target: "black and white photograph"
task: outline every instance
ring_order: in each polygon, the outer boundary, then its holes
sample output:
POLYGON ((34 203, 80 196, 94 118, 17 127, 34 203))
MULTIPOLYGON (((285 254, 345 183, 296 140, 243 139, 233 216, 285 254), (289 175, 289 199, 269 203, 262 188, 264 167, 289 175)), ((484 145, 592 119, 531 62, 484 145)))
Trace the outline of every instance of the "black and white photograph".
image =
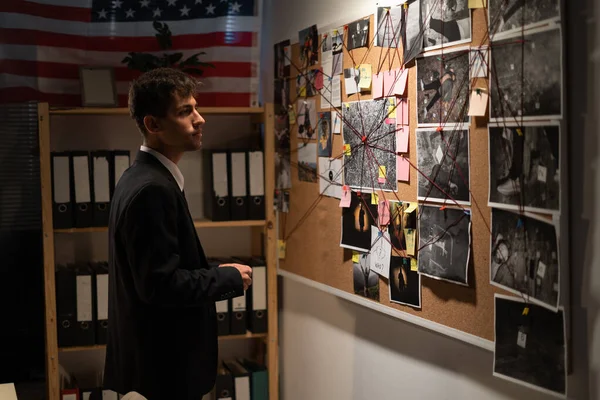
POLYGON ((470 82, 469 62, 470 58, 470 48, 439 52, 431 52, 426 56, 417 58, 417 122, 420 127, 441 126, 448 124, 468 123, 471 119, 468 115, 469 106, 470 82))
POLYGON ((342 197, 342 188, 343 184, 342 179, 342 160, 338 158, 319 157, 318 161, 319 185, 319 193, 325 196, 341 199, 342 197))
POLYGON ((300 49, 300 62, 301 68, 309 67, 318 64, 318 59, 319 39, 318 30, 316 25, 313 25, 300 31, 299 32, 299 41, 298 41, 300 49))
POLYGON ((344 182, 355 190, 376 190, 397 191, 396 158, 394 151, 396 147, 396 123, 389 124, 385 121, 389 111, 390 102, 387 98, 383 99, 360 101, 346 103, 342 106, 343 118, 342 134, 344 144, 350 145, 350 155, 344 153, 344 182), (380 166, 385 167, 385 179, 378 181, 380 166), (362 137, 366 137, 363 143, 362 137))
POLYGON ((360 196, 355 191, 351 191, 350 207, 343 207, 341 221, 342 225, 341 234, 340 247, 351 249, 358 251, 367 252, 371 251, 371 226, 376 226, 378 215, 377 205, 371 204, 371 193, 361 193, 360 196))
POLYGON ((471 214, 460 208, 447 208, 441 209, 435 206, 421 205, 418 226, 419 231, 418 272, 428 277, 466 286, 468 285, 468 270, 471 247, 471 214))
POLYGON ((347 44, 346 44, 348 51, 363 47, 368 47, 369 43, 369 29, 370 21, 369 17, 364 19, 357 20, 348 24, 347 39, 347 44))
POLYGON ((279 115, 288 114, 290 104, 290 87, 288 79, 276 79, 274 82, 274 100, 275 112, 279 115))
POLYGON ((285 40, 274 45, 274 53, 275 72, 274 77, 277 79, 281 79, 286 78, 290 76, 291 56, 291 49, 290 40, 285 40))
POLYGON ((392 250, 391 257, 400 257, 412 259, 412 261, 416 261, 417 249, 416 249, 418 206, 418 202, 413 202, 389 200, 390 218, 388 228, 392 250))
POLYGON ((298 181, 314 183, 318 182, 317 177, 317 147, 316 143, 298 143, 298 181))
POLYGON ((490 121, 525 121, 535 119, 562 119, 562 45, 560 28, 546 29, 539 28, 525 33, 523 40, 517 40, 513 38, 494 41, 492 45, 490 79, 490 121))
POLYGON ((316 139, 317 117, 316 105, 314 99, 299 99, 297 103, 297 118, 298 130, 297 137, 303 139, 316 139))
POLYGON ((332 63, 332 67, 331 76, 336 76, 342 74, 343 68, 343 35, 344 31, 342 27, 331 31, 332 43, 332 57, 333 55, 332 63))
POLYGON ((319 112, 318 123, 318 157, 332 157, 332 143, 331 116, 331 112, 319 112))
POLYGON ((370 255, 367 253, 359 253, 355 261, 353 257, 353 281, 354 293, 361 296, 377 301, 379 301, 379 275, 370 269, 370 255))
POLYGON ((375 46, 389 48, 398 48, 400 44, 401 36, 400 34, 402 25, 403 5, 391 5, 389 6, 378 6, 376 10, 375 17, 376 37, 375 46))
POLYGON ((556 311, 560 296, 560 262, 556 226, 551 222, 530 214, 518 214, 510 211, 492 208, 491 215, 491 230, 490 283, 516 294, 522 294, 528 297, 529 301, 556 311))
POLYGON ((490 21, 490 26, 489 30, 492 40, 510 36, 518 36, 522 34, 523 30, 528 30, 546 24, 560 20, 560 0, 537 0, 533 1, 519 0, 489 0, 488 13, 488 21, 490 21))
POLYGON ((470 192, 469 141, 469 129, 451 129, 439 131, 432 129, 419 128, 415 130, 417 151, 417 169, 423 173, 418 174, 418 200, 456 204, 470 204, 471 200, 470 192))
POLYGON ((411 259, 402 257, 391 257, 389 273, 389 297, 390 302, 409 306, 417 308, 421 308, 421 277, 419 273, 411 268, 411 259))
POLYGON ((274 127, 276 137, 275 144, 275 169, 276 183, 275 187, 278 189, 287 189, 291 188, 291 164, 290 166, 291 157, 289 120, 287 112, 284 111, 275 115, 274 127))
POLYGON ((567 363, 566 327, 564 311, 561 307, 556 313, 534 304, 527 303, 521 298, 495 294, 494 354, 493 375, 553 396, 564 398, 567 392, 567 363))
POLYGON ((276 190, 275 192, 274 201, 274 206, 276 210, 280 212, 287 213, 289 212, 289 191, 280 190, 276 190))
POLYGON ((316 95, 317 91, 315 88, 315 76, 318 70, 309 70, 307 71, 299 72, 296 78, 296 97, 301 98, 312 97, 316 95))
POLYGON ((402 28, 401 31, 403 47, 403 60, 404 64, 407 64, 418 56, 423 50, 423 43, 422 26, 423 26, 421 2, 420 0, 413 0, 411 1, 407 1, 408 7, 408 11, 403 14, 402 28))
POLYGON ((431 50, 458 44, 471 42, 471 11, 468 6, 468 0, 421 0, 421 13, 424 31, 423 35, 424 45, 424 51, 431 50))
POLYGON ((521 126, 514 124, 488 124, 489 138, 489 206, 507 209, 560 214, 560 127, 558 123, 544 124, 526 122, 521 126))

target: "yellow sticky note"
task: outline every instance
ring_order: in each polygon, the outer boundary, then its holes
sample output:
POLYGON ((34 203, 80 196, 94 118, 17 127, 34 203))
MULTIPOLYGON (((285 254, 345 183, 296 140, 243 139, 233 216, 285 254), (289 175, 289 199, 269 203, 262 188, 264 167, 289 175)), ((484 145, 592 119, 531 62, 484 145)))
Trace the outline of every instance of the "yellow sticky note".
POLYGON ((354 251, 353 250, 352 257, 352 262, 355 263, 359 263, 359 253, 354 251))
POLYGON ((289 109, 288 110, 288 114, 289 124, 292 125, 296 123, 296 115, 293 106, 290 105, 289 109))
POLYGON ((351 154, 351 148, 350 144, 344 144, 344 153, 346 156, 350 156, 351 154))
POLYGON ((373 192, 371 194, 371 204, 376 205, 380 204, 379 203, 378 197, 377 193, 373 192))
POLYGON ((487 0, 469 0, 468 2, 468 6, 470 9, 477 8, 485 8, 487 5, 487 0))
POLYGON ((415 240, 416 230, 412 229, 404 229, 404 233, 406 245, 406 250, 408 255, 413 256, 415 255, 415 240))
POLYGON ((306 97, 306 86, 302 85, 304 86, 301 86, 299 92, 298 97, 306 97))
POLYGON ((393 119, 397 118, 396 117, 396 105, 395 98, 390 98, 392 97, 388 98, 387 98, 389 103, 388 110, 388 118, 393 119))
POLYGON ((406 214, 409 214, 416 210, 417 206, 417 202, 410 202, 408 207, 405 211, 406 214))
POLYGON ((529 309, 529 307, 525 307, 523 311, 522 315, 526 315, 524 316, 528 315, 529 309))
POLYGON ((359 88, 368 90, 371 88, 372 74, 372 69, 371 64, 360 64, 362 65, 356 67, 360 70, 360 79, 358 85, 359 88))
POLYGON ((386 167, 384 166, 379 166, 379 178, 385 179, 386 175, 386 167))
POLYGON ((285 240, 280 240, 282 239, 278 240, 278 251, 279 259, 285 259, 286 249, 286 244, 285 240))
POLYGON ((415 271, 416 272, 418 271, 418 267, 417 260, 413 258, 411 258, 411 271, 415 271))
POLYGON ((523 135, 522 132, 523 131, 519 128, 516 129, 518 135, 521 136, 523 135))

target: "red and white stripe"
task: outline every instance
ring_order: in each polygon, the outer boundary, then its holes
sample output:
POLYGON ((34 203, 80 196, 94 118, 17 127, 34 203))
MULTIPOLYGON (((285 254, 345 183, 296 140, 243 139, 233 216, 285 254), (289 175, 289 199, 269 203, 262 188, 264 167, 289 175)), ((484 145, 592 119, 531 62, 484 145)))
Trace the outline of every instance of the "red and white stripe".
MULTIPOLYGON (((91 0, 74 1, 70 0, 0 0, 0 98, 2 102, 19 102, 33 100, 49 102, 51 106, 81 106, 79 71, 80 66, 109 66, 115 68, 115 77, 120 106, 126 106, 129 82, 140 73, 129 69, 121 61, 132 51, 162 55, 165 51, 160 50, 155 38, 151 22, 124 22, 90 23, 91 0), (80 7, 73 7, 72 3, 77 3, 80 7)), ((197 100, 200 106, 225 107, 246 107, 255 105, 258 100, 260 61, 259 37, 261 16, 249 17, 243 16, 181 21, 165 21, 171 28, 173 47, 166 52, 182 52, 185 58, 201 51, 208 53, 199 57, 200 61, 213 63, 216 68, 206 68, 201 78, 202 84, 197 100)))

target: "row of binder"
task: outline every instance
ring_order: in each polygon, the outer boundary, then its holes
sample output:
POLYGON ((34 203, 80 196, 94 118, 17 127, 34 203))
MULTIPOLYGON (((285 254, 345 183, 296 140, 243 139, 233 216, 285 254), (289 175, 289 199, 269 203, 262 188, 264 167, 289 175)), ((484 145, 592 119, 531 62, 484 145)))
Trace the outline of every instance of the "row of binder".
MULTIPOLYGON (((59 347, 86 346, 97 344, 106 344, 108 322, 108 263, 104 262, 61 264, 56 266, 57 326, 59 347)), ((239 263, 249 265, 253 270, 252 277, 253 283, 242 296, 222 301, 216 303, 219 336, 244 334, 248 331, 255 333, 267 333, 267 275, 265 259, 261 257, 220 257, 207 260, 214 267, 227 263, 239 263)))
POLYGON ((268 377, 268 371, 265 365, 249 359, 240 358, 221 361, 219 365, 214 389, 210 397, 214 400, 224 400, 228 399, 243 400, 269 400, 268 377))
POLYGON ((96 151, 64 151, 51 153, 52 183, 53 213, 53 224, 55 229, 98 227, 107 226, 110 204, 116 184, 125 170, 130 166, 130 152, 126 150, 98 150, 96 151))
POLYGON ((97 344, 106 344, 108 323, 108 262, 90 262, 88 263, 58 264, 55 271, 57 330, 59 347, 86 346, 97 344))
POLYGON ((266 333, 268 328, 267 307, 267 272, 265 259, 262 257, 211 257, 207 259, 213 267, 217 267, 222 264, 233 263, 245 264, 252 268, 252 284, 242 296, 216 302, 218 332, 218 336, 235 335, 245 334, 248 331, 255 333, 266 333))
POLYGON ((247 220, 261 220, 265 218, 264 153, 259 150, 204 150, 203 155, 204 212, 205 217, 214 221, 247 220))

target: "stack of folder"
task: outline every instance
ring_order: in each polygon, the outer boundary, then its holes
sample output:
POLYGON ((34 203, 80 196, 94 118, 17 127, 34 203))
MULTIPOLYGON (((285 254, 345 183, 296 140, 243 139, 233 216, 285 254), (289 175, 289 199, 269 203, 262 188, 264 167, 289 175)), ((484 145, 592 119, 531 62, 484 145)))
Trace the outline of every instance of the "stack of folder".
POLYGON ((126 150, 99 150, 95 151, 64 151, 51 153, 52 183, 53 213, 53 224, 55 229, 60 229, 94 227, 104 227, 108 225, 108 219, 110 204, 116 184, 123 173, 130 165, 130 152, 126 150))
POLYGON ((261 220, 265 218, 265 212, 264 159, 263 152, 259 150, 204 150, 203 155, 204 212, 206 218, 215 221, 248 220, 261 220))
POLYGON ((266 263, 264 257, 211 257, 207 259, 214 268, 221 264, 234 263, 249 265, 252 269, 252 284, 244 295, 231 299, 220 301, 216 303, 218 323, 218 336, 235 335, 245 334, 248 331, 255 333, 263 333, 267 332, 268 325, 267 314, 267 276, 266 263))
POLYGON ((59 347, 88 346, 99 344, 106 344, 108 323, 108 264, 104 262, 88 262, 90 263, 60 264, 56 266, 55 279, 56 290, 58 343, 59 347))

